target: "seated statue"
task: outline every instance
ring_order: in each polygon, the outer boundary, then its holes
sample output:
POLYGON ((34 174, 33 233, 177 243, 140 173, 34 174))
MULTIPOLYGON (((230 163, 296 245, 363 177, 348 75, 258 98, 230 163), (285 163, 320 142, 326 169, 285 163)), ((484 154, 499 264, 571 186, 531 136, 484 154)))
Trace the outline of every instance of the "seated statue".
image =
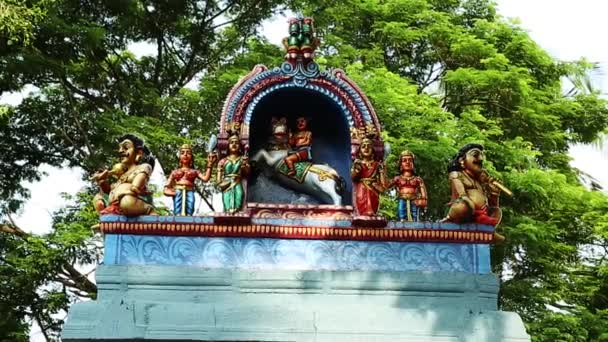
POLYGON ((308 120, 304 117, 297 117, 296 124, 297 131, 294 133, 289 135, 289 145, 291 146, 291 150, 287 157, 284 160, 288 168, 288 176, 296 176, 296 171, 294 167, 294 163, 304 161, 311 161, 312 159, 311 153, 312 137, 312 132, 308 128, 308 120))
POLYGON ((311 195, 323 203, 342 205, 342 192, 345 186, 344 181, 337 171, 325 164, 315 164, 309 160, 303 160, 310 157, 310 144, 312 140, 311 134, 308 130, 306 118, 298 121, 298 131, 291 136, 293 144, 289 145, 287 122, 286 118, 271 118, 271 133, 266 148, 258 149, 251 160, 260 166, 266 165, 272 176, 277 182, 294 191, 311 195))
POLYGON ((206 182, 210 180, 213 166, 217 160, 217 155, 213 153, 209 153, 207 160, 207 165, 205 174, 194 168, 194 158, 191 146, 187 144, 181 146, 179 153, 179 161, 180 167, 171 172, 164 190, 165 195, 173 198, 173 211, 174 215, 189 216, 193 215, 195 206, 195 183, 196 179, 206 182))
POLYGON ((92 179, 98 183, 101 192, 94 196, 94 205, 99 214, 119 214, 131 216, 154 214, 154 209, 151 195, 147 189, 147 184, 155 163, 154 159, 149 150, 144 144, 143 140, 132 134, 126 134, 118 139, 118 153, 121 161, 110 170, 104 170, 93 175, 92 179), (110 186, 109 177, 118 178, 110 186))
POLYGON ((467 144, 458 151, 457 155, 453 158, 448 167, 449 175, 449 179, 452 191, 451 201, 449 207, 448 216, 443 220, 458 223, 475 223, 495 226, 500 222, 501 216, 501 212, 499 208, 499 196, 502 186, 493 179, 483 168, 484 153, 483 152, 483 146, 478 144, 467 144))

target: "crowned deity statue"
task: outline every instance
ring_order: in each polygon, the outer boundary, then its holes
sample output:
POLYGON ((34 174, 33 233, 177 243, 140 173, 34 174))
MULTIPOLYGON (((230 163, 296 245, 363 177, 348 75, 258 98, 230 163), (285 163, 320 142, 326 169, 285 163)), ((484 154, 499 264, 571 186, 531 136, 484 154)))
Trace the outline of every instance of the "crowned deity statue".
POLYGON ((415 172, 415 156, 413 152, 406 150, 400 153, 398 163, 399 175, 393 178, 388 188, 393 188, 397 189, 398 201, 397 215, 400 221, 420 221, 420 215, 422 210, 427 207, 427 191, 423 180, 415 172))
POLYGON ((351 169, 351 174, 355 195, 355 207, 358 215, 367 216, 373 216, 377 215, 379 204, 380 194, 385 191, 385 187, 387 183, 385 170, 383 162, 375 159, 373 146, 374 142, 374 134, 369 134, 362 139, 358 151, 357 156, 353 162, 351 169))
MULTIPOLYGON (((447 217, 443 220, 458 223, 475 223, 495 226, 500 222, 501 216, 501 212, 499 206, 499 196, 501 191, 510 194, 510 191, 492 177, 483 169, 484 155, 484 149, 482 145, 478 144, 467 144, 461 148, 451 161, 448 167, 450 185, 452 194, 447 217)), ((503 238, 495 234, 498 239, 503 238)))
POLYGON ((94 205, 99 214, 119 214, 131 216, 154 214, 154 209, 151 195, 148 191, 147 184, 153 169, 155 161, 149 150, 144 144, 143 140, 132 134, 127 134, 118 138, 118 154, 121 159, 111 170, 104 170, 93 175, 92 179, 100 186, 100 192, 94 196, 94 205), (114 183, 110 182, 110 178, 115 178, 114 183))
POLYGON ((173 211, 174 215, 187 216, 193 215, 195 206, 195 181, 198 179, 204 182, 210 181, 213 166, 217 161, 217 155, 214 153, 209 153, 207 160, 207 165, 204 173, 194 168, 194 157, 191 145, 185 144, 180 147, 179 154, 179 168, 172 171, 164 188, 164 193, 166 196, 173 197, 173 211))
POLYGON ((217 177, 218 186, 222 193, 222 199, 224 212, 229 213, 233 213, 242 210, 244 199, 244 190, 242 182, 249 174, 250 168, 248 157, 243 154, 239 136, 237 131, 230 131, 228 141, 228 155, 219 161, 217 177))

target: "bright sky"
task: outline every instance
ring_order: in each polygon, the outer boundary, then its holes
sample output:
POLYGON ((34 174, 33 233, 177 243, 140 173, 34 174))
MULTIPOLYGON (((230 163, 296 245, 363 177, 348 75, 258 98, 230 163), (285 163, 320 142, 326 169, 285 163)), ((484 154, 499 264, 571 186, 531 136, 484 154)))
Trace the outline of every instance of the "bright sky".
MULTIPOLYGON (((518 18, 524 28, 529 31, 532 37, 553 56, 562 60, 573 60, 584 57, 593 62, 600 62, 600 71, 594 75, 595 86, 601 89, 604 94, 608 94, 608 46, 605 42, 605 35, 608 31, 608 21, 605 17, 608 12, 608 1, 604 0, 497 0, 499 11, 505 17, 518 18)), ((48 168, 44 169, 50 174, 41 183, 27 184, 33 195, 17 221, 24 229, 38 233, 42 233, 50 230, 51 214, 61 202, 59 195, 61 191, 75 193, 82 185, 80 172, 76 170, 61 170, 48 168)), ((608 188, 608 163, 607 152, 602 153, 596 149, 582 146, 576 146, 571 149, 573 158, 572 165, 585 171, 600 181, 604 186, 608 188)), ((279 17, 264 23, 263 32, 274 44, 279 44, 286 31, 286 18, 279 17)), ((0 103, 18 104, 22 98, 22 94, 13 94, 0 97, 0 103)), ((146 45, 132 47, 138 55, 148 54, 146 45)), ((33 333, 32 340, 36 341, 40 339, 40 334, 33 333)), ((159 182, 162 182, 162 175, 159 175, 159 182)))

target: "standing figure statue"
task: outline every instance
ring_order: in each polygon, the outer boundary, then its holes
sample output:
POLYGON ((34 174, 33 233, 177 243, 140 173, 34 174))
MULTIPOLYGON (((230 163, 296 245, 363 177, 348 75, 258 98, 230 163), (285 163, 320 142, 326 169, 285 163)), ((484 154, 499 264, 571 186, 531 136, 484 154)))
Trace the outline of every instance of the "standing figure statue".
POLYGON ((375 216, 378 210, 380 195, 385 189, 386 181, 386 176, 383 163, 374 159, 373 141, 371 137, 366 137, 362 139, 358 152, 357 157, 353 162, 351 169, 351 176, 353 181, 353 185, 355 193, 355 205, 358 215, 367 216, 375 216))
POLYGON ((483 146, 478 144, 468 144, 461 148, 451 161, 448 167, 450 185, 452 190, 451 200, 449 207, 448 216, 443 220, 458 223, 465 223, 470 222, 487 225, 496 226, 500 221, 502 215, 499 205, 499 197, 501 189, 510 195, 510 191, 492 178, 488 174, 483 168, 484 153, 483 152, 483 146))
POLYGON ((287 157, 284 160, 288 170, 288 176, 293 176, 297 174, 293 163, 304 161, 311 161, 312 159, 311 151, 312 139, 312 132, 308 130, 308 120, 304 117, 298 117, 296 120, 296 125, 297 131, 294 133, 289 135, 289 145, 291 146, 291 150, 287 157))
POLYGON ((222 197, 224 212, 230 213, 234 213, 242 209, 244 197, 244 189, 241 180, 249 175, 250 167, 248 157, 242 155, 241 146, 239 137, 236 133, 232 133, 228 140, 228 156, 219 161, 217 178, 218 186, 222 192, 222 197))
POLYGON ((154 158, 142 139, 132 134, 125 134, 118 139, 118 154, 121 159, 119 164, 114 165, 113 170, 104 170, 93 175, 92 180, 96 181, 100 188, 100 193, 94 196, 94 205, 99 214, 120 214, 131 216, 154 214, 154 209, 151 195, 147 189, 147 184, 155 163, 154 158), (118 179, 110 185, 109 180, 110 176, 118 179))
POLYGON ((400 175, 395 177, 391 182, 389 187, 395 187, 398 192, 398 204, 397 213, 399 220, 403 221, 416 222, 420 220, 421 210, 427 207, 427 192, 423 179, 415 175, 415 156, 413 152, 406 150, 400 153, 398 165, 400 175))
POLYGON ((209 153, 207 160, 207 166, 204 174, 200 171, 194 168, 194 158, 191 146, 187 144, 180 146, 179 157, 179 168, 172 171, 166 184, 164 190, 164 194, 173 198, 173 211, 174 215, 189 216, 193 215, 195 206, 195 180, 199 179, 206 183, 211 178, 212 168, 217 160, 217 155, 213 153, 209 153))

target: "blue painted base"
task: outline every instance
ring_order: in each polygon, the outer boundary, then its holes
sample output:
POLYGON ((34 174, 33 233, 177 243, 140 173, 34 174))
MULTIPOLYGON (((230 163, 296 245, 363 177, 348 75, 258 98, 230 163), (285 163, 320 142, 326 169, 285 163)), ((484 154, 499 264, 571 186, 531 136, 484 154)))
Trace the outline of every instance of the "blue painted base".
POLYGON ((516 314, 497 311, 496 305, 498 286, 497 278, 490 274, 445 273, 439 272, 305 271, 204 269, 195 267, 138 265, 102 265, 97 269, 98 300, 76 304, 71 308, 63 333, 63 342, 100 341, 297 341, 305 342, 410 341, 424 342, 429 341, 501 342, 530 341, 522 322, 516 314))
POLYGON ((123 234, 106 234, 104 264, 145 265, 184 265, 211 268, 258 270, 293 270, 384 271, 464 272, 474 274, 483 274, 490 273, 489 245, 483 244, 436 243, 357 241, 305 240, 291 239, 198 237, 127 235, 123 234))

